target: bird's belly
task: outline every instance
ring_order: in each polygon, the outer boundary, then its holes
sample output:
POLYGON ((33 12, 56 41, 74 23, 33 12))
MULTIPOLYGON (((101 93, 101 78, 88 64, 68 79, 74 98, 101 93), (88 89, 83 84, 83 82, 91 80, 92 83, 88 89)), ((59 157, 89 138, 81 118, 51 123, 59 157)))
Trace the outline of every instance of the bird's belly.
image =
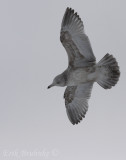
POLYGON ((83 83, 87 82, 88 73, 83 69, 79 69, 72 71, 70 75, 69 74, 68 85, 73 86, 83 83))
POLYGON ((70 86, 74 86, 84 83, 91 81, 95 81, 96 74, 94 73, 96 72, 91 72, 87 69, 83 68, 78 68, 80 69, 77 69, 71 72, 68 79, 68 84, 66 85, 70 86))

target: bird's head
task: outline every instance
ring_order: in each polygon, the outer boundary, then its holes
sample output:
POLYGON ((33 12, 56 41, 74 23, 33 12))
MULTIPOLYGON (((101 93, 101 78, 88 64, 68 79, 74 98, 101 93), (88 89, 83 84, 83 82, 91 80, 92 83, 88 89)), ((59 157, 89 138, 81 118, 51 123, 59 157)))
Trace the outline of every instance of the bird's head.
POLYGON ((65 86, 65 80, 63 75, 61 74, 57 76, 56 76, 53 81, 52 84, 48 86, 48 89, 54 86, 61 86, 61 87, 65 86))

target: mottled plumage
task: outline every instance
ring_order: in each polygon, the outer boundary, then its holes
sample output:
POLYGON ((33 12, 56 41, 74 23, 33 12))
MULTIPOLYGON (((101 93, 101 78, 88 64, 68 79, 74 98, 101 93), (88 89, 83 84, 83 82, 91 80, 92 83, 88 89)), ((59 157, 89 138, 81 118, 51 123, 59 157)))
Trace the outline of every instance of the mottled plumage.
POLYGON ((49 88, 53 86, 67 86, 67 87, 64 94, 66 109, 68 117, 72 124, 77 124, 84 118, 86 113, 88 109, 88 99, 90 98, 91 92, 93 85, 94 82, 96 82, 105 89, 109 89, 117 83, 119 79, 120 73, 117 61, 116 60, 112 55, 108 54, 106 54, 96 65, 96 59, 93 53, 90 42, 88 37, 85 33, 84 30, 84 26, 82 21, 78 14, 74 12, 74 10, 70 8, 67 8, 62 21, 61 28, 60 36, 60 40, 66 50, 66 51, 68 55, 68 68, 62 73, 54 78, 53 83, 49 86, 47 87, 49 88))

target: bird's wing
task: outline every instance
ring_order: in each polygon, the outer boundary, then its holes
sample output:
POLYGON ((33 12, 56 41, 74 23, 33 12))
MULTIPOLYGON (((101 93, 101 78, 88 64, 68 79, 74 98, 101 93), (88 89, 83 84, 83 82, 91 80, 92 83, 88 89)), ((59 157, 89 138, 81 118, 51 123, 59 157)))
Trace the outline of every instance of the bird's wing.
POLYGON ((90 42, 88 37, 84 32, 84 28, 83 23, 81 20, 81 19, 77 13, 74 13, 74 10, 70 9, 72 8, 67 8, 62 21, 61 28, 60 39, 67 52, 69 61, 69 65, 71 65, 78 66, 79 64, 81 65, 85 63, 85 65, 89 65, 93 63, 95 63, 96 60, 92 50, 90 42))
POLYGON ((68 117, 72 124, 78 124, 82 119, 83 118, 84 118, 86 113, 88 109, 88 100, 90 97, 93 84, 93 82, 88 82, 88 83, 77 85, 79 86, 68 86, 65 91, 64 96, 65 100, 66 110, 68 117))

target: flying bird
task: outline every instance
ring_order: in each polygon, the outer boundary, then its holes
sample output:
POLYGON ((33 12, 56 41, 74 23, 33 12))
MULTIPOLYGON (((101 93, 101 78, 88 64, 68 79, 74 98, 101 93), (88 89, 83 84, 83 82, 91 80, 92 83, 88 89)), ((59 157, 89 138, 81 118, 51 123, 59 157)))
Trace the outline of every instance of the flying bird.
POLYGON ((78 14, 74 12, 74 10, 70 8, 67 8, 64 15, 61 26, 60 39, 60 40, 66 51, 68 56, 68 67, 64 72, 59 75, 55 77, 51 85, 48 86, 49 89, 53 86, 60 86, 62 87, 67 86, 64 94, 66 110, 69 119, 72 124, 77 124, 84 118, 86 113, 88 109, 88 101, 90 97, 92 89, 94 82, 96 82, 102 87, 105 89, 109 89, 117 83, 119 79, 120 73, 118 64, 115 58, 111 55, 107 53, 98 63, 96 63, 96 59, 93 52, 88 36, 85 34, 83 22, 82 21, 78 14))

